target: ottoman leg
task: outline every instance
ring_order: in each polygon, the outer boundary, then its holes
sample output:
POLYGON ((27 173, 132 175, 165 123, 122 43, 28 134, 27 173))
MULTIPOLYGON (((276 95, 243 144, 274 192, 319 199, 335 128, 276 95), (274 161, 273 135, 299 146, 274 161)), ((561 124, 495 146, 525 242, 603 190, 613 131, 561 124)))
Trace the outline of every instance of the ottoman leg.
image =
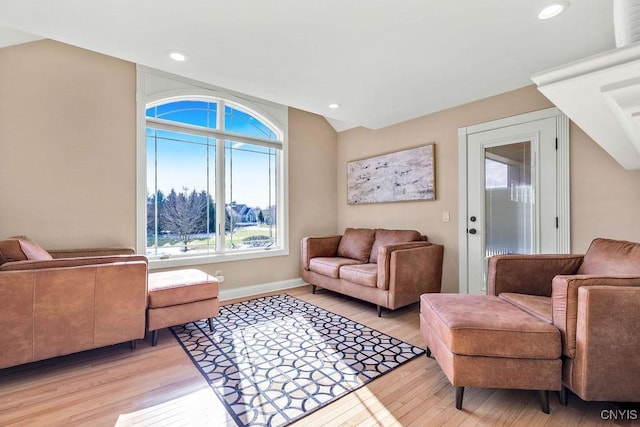
POLYGON ((426 357, 429 358, 431 357, 431 351, 427 346, 426 348, 426 357))
POLYGON ((540 399, 542 411, 546 414, 549 414, 549 406, 548 391, 544 390, 539 390, 541 391, 538 391, 540 399))
POLYGON ((156 330, 152 331, 152 346, 156 346, 157 344, 159 330, 156 330))
POLYGON ((464 392, 464 387, 455 387, 455 391, 456 409, 460 410, 462 408, 462 404, 464 392))
POLYGON ((210 331, 210 332, 214 332, 213 322, 213 318, 208 318, 208 324, 210 331))
POLYGON ((312 283, 312 294, 316 294, 316 285, 313 285, 312 283))

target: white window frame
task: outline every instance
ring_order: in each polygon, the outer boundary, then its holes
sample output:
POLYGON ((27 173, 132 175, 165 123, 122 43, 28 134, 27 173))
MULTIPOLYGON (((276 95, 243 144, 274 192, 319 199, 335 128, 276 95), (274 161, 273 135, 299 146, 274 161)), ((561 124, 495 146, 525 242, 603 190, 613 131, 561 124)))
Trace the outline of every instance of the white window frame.
MULTIPOLYGON (((288 184, 288 111, 287 107, 209 85, 141 66, 137 66, 137 140, 136 159, 137 165, 136 202, 136 248, 138 253, 146 254, 147 155, 146 138, 147 120, 162 128, 169 130, 188 129, 224 140, 230 140, 279 148, 276 183, 277 187, 276 201, 277 211, 277 226, 276 230, 279 247, 272 249, 256 249, 224 251, 221 239, 216 239, 216 253, 176 256, 165 258, 149 258, 149 269, 167 268, 289 255, 288 184), (147 119, 146 114, 147 107, 183 99, 218 102, 218 124, 223 130, 224 110, 225 104, 235 109, 246 112, 282 132, 278 137, 281 142, 253 137, 249 138, 221 130, 203 128, 186 124, 178 124, 160 119, 147 119)), ((225 195, 225 167, 216 167, 216 212, 225 212, 224 199, 218 195, 225 195)), ((224 155, 225 143, 217 143, 215 148, 224 155)), ((223 215, 217 217, 217 228, 224 219, 223 215)))

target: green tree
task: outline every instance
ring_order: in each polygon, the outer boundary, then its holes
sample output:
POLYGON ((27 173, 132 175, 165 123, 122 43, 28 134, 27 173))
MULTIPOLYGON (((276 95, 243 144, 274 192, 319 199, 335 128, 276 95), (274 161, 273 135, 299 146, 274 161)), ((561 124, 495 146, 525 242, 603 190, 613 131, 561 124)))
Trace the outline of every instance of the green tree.
POLYGON ((156 217, 158 218, 158 224, 157 231, 160 232, 163 230, 162 225, 162 221, 159 214, 156 216, 156 200, 157 198, 157 213, 161 212, 165 197, 162 191, 158 190, 156 194, 152 194, 147 196, 147 235, 151 236, 155 235, 156 231, 156 217))

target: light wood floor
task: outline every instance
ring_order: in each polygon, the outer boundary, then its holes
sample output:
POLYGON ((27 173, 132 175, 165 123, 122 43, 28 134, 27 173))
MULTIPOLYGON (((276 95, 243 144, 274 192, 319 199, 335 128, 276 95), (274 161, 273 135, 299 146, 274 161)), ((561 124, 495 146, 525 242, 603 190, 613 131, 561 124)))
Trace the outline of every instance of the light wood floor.
MULTIPOLYGON (((93 426, 177 426, 224 425, 231 421, 215 395, 169 331, 162 330, 157 347, 151 347, 149 340, 139 341, 136 351, 130 351, 127 343, 16 367, 0 370, 0 426, 49 426, 64 425, 93 426)), ((404 365, 300 420, 294 426, 369 426, 386 425, 405 426, 548 425, 616 425, 613 421, 601 420, 601 410, 618 409, 614 404, 584 402, 571 394, 568 407, 559 406, 556 393, 550 396, 551 415, 542 414, 535 391, 466 389, 462 411, 455 410, 453 389, 435 361, 422 356, 404 365)), ((287 293, 416 345, 424 346, 419 333, 418 304, 394 312, 384 311, 382 319, 377 317, 375 306, 322 290, 312 296, 309 287, 300 287, 287 293)), ((617 426, 631 424, 618 421, 617 426)))

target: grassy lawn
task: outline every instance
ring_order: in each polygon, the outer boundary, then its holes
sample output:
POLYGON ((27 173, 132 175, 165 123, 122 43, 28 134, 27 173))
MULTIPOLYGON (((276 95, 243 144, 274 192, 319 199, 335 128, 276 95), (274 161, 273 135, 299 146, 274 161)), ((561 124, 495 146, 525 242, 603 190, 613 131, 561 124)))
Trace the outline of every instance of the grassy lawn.
MULTIPOLYGON (((259 241, 260 238, 269 239, 269 226, 260 225, 262 226, 240 227, 235 230, 232 237, 229 233, 226 233, 226 243, 227 247, 231 247, 231 242, 238 247, 252 241, 259 241)), ((215 246, 215 235, 208 238, 201 238, 195 237, 189 241, 188 246, 191 249, 205 248, 215 246)), ((183 246, 182 241, 177 237, 169 235, 163 235, 158 237, 158 247, 179 247, 183 246)), ((147 236, 147 246, 153 245, 153 236, 147 236)), ((274 226, 271 233, 275 238, 276 230, 274 226)))

